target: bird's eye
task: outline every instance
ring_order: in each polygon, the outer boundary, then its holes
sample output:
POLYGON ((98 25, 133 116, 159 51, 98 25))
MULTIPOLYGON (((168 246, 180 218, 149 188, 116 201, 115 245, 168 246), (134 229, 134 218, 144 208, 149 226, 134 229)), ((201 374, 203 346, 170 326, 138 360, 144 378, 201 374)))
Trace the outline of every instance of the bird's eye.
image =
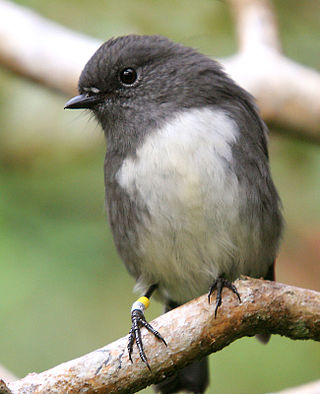
POLYGON ((137 72, 132 68, 126 68, 120 72, 120 80, 123 84, 128 85, 132 85, 137 79, 137 72))

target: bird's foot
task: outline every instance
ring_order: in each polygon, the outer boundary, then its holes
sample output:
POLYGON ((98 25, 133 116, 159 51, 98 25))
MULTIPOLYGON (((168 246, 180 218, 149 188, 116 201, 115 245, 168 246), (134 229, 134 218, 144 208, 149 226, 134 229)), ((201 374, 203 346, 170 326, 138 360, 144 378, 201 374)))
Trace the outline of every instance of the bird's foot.
POLYGON ((142 339, 141 334, 141 327, 144 327, 150 332, 158 339, 160 340, 167 346, 166 342, 159 332, 154 329, 146 320, 143 312, 144 308, 136 304, 140 301, 136 301, 138 302, 134 303, 131 312, 131 317, 132 325, 129 334, 129 338, 127 347, 130 361, 132 362, 132 354, 134 342, 136 343, 139 353, 141 359, 146 365, 151 372, 151 369, 144 351, 142 339))
POLYGON ((221 305, 222 299, 222 291, 224 287, 226 287, 230 289, 234 294, 236 294, 241 304, 241 299, 236 287, 235 286, 232 282, 228 280, 223 277, 218 277, 214 282, 210 288, 208 294, 208 300, 210 304, 210 302, 212 293, 216 290, 217 290, 216 302, 215 311, 215 317, 216 319, 218 309, 221 305))

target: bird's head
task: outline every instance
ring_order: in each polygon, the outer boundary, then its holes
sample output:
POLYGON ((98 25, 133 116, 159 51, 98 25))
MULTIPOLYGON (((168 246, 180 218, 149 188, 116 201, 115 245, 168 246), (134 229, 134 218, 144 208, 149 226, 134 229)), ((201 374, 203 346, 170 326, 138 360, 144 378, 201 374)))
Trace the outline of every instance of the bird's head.
POLYGON ((101 46, 87 63, 80 77, 79 84, 79 95, 66 102, 65 109, 86 108, 92 111, 102 126, 108 138, 114 133, 124 132, 129 129, 142 133, 144 129, 156 128, 166 119, 180 111, 193 107, 198 107, 206 105, 214 105, 218 100, 219 90, 227 78, 217 63, 193 49, 173 42, 161 36, 148 36, 130 35, 109 40, 101 46))

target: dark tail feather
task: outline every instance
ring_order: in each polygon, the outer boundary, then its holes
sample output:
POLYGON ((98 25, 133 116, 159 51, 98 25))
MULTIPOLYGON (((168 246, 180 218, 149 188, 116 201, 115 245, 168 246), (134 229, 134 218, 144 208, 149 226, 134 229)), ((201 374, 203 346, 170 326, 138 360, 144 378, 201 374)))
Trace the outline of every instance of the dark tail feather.
MULTIPOLYGON (((173 375, 167 378, 163 381, 157 385, 153 386, 156 392, 163 394, 169 394, 178 392, 183 391, 191 392, 196 394, 200 394, 204 393, 209 383, 209 371, 208 367, 209 361, 207 356, 204 359, 198 360, 178 371, 173 375)), ((179 306, 179 305, 171 301, 169 301, 165 307, 165 312, 167 312, 179 306)))
POLYGON ((272 334, 256 334, 255 336, 259 341, 260 342, 263 344, 267 344, 269 342, 271 335, 272 334))
MULTIPOLYGON (((276 280, 275 279, 275 260, 271 266, 270 266, 268 271, 264 279, 272 281, 276 280)), ((266 344, 269 342, 271 335, 272 334, 263 333, 255 335, 255 336, 262 344, 266 344)))
POLYGON ((207 356, 205 358, 196 361, 180 370, 173 375, 166 379, 160 383, 154 386, 155 391, 163 394, 167 394, 176 393, 181 391, 185 391, 200 394, 204 393, 209 383, 208 360, 207 356))

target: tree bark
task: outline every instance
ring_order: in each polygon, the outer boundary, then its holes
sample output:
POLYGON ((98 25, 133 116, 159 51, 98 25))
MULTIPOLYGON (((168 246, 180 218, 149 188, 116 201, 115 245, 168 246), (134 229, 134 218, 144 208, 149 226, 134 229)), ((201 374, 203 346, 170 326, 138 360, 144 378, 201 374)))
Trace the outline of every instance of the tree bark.
POLYGON ((142 329, 143 342, 152 371, 150 372, 140 358, 135 347, 133 354, 133 364, 129 361, 127 351, 127 337, 121 339, 91 353, 38 374, 33 373, 20 380, 7 384, 12 393, 31 393, 78 392, 82 390, 88 393, 130 393, 138 391, 151 384, 158 382, 194 360, 222 349, 237 339, 246 336, 252 336, 258 333, 267 333, 284 335, 292 339, 312 339, 320 342, 320 293, 279 283, 247 278, 234 282, 241 296, 242 303, 229 290, 224 290, 222 305, 215 320, 214 315, 214 305, 208 304, 207 296, 200 297, 161 316, 151 323, 164 337, 168 344, 167 348, 151 334, 142 329))

